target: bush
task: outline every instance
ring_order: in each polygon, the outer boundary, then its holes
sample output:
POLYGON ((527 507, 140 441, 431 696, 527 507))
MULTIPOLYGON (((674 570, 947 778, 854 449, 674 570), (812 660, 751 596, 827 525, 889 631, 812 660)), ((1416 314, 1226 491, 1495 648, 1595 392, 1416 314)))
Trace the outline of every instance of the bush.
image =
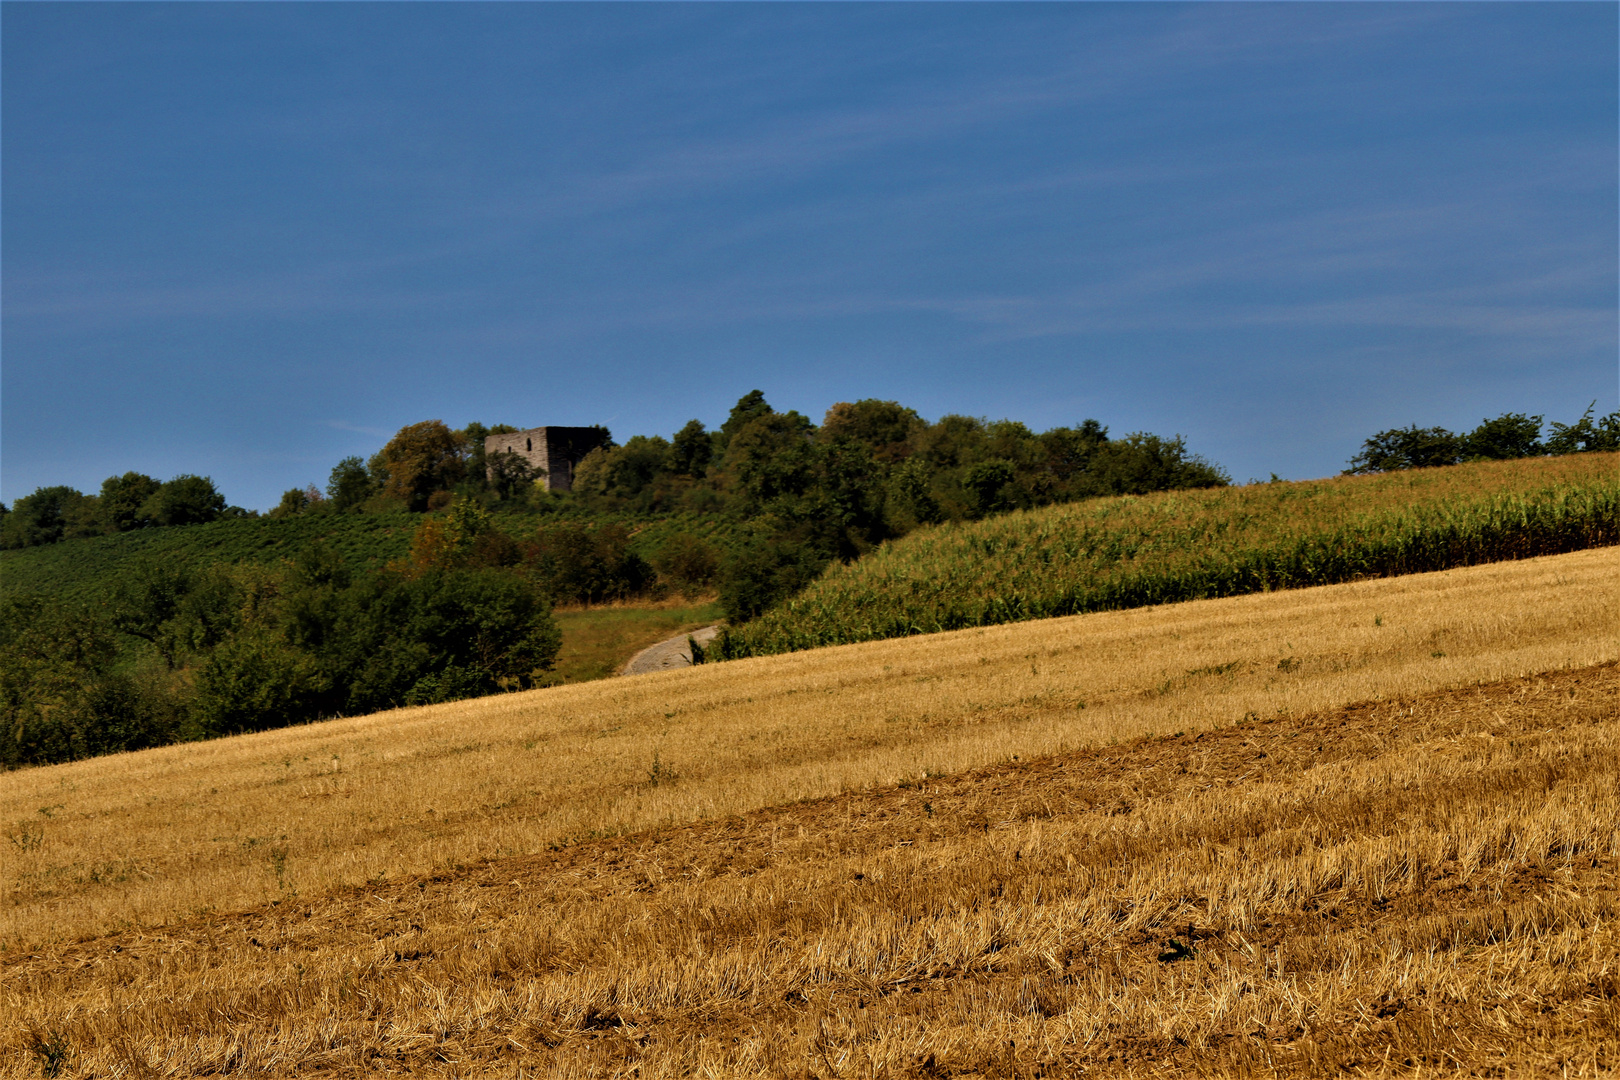
POLYGON ((314 718, 327 683, 314 656, 288 645, 281 635, 266 628, 259 628, 233 636, 212 649, 196 675, 196 694, 192 712, 200 734, 208 737, 268 729, 314 718))
POLYGON ((146 747, 171 741, 175 734, 175 712, 163 693, 111 669, 118 653, 115 632, 92 608, 54 606, 34 597, 11 597, 0 604, 0 762, 5 768, 70 760, 92 755, 146 747))
POLYGON ((701 538, 683 532, 675 535, 664 542, 652 559, 652 565, 660 580, 687 594, 699 592, 712 586, 719 569, 719 556, 715 549, 701 538))
POLYGON ((541 579, 549 584, 554 602, 582 604, 619 600, 641 593, 652 581, 652 569, 643 558, 630 549, 630 531, 622 524, 613 521, 593 528, 572 522, 564 522, 538 529, 530 557, 541 579))
POLYGON ((719 591, 721 604, 727 620, 737 625, 753 619, 809 585, 832 560, 816 546, 802 537, 789 535, 759 537, 736 551, 722 566, 719 591))

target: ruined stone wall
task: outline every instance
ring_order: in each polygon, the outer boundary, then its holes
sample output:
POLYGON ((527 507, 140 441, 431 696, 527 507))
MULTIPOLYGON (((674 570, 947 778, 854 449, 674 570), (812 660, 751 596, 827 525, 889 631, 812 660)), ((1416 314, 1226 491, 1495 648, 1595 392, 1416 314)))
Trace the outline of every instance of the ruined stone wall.
POLYGON ((541 481, 548 490, 571 491, 574 467, 589 451, 601 444, 602 429, 586 427, 559 427, 551 426, 487 436, 485 442, 486 456, 503 451, 515 453, 526 460, 537 472, 541 481))

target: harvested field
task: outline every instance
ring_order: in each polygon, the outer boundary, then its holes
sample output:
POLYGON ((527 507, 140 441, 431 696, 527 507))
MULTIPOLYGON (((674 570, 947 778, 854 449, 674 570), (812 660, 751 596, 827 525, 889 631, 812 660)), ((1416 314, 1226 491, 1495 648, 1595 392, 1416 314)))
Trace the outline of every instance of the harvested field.
POLYGON ((619 1076, 1490 1075, 1600 1076, 1620 1067, 1620 728, 1614 712, 1620 681, 1612 664, 1074 753, 487 863, 466 871, 380 885, 10 958, 0 1001, 0 1042, 16 1076, 58 1051, 69 1075, 372 1074, 619 1076))
POLYGON ((15 952, 51 942, 437 870, 572 842, 908 780, 1162 732, 1205 730, 1243 720, 1313 712, 1354 700, 1401 695, 1616 659, 1613 611, 1620 610, 1620 549, 1595 551, 1392 579, 1012 625, 749 660, 386 713, 0 774, 0 829, 8 838, 0 868, 0 950, 15 952))
POLYGON ((859 645, 446 705, 24 771, 1 777, 0 1071, 69 1075, 330 1074, 1018 1076, 1093 1073, 1603 1075, 1619 1068, 1620 747, 1613 612, 1620 607, 1620 552, 1604 549, 1524 562, 859 645))

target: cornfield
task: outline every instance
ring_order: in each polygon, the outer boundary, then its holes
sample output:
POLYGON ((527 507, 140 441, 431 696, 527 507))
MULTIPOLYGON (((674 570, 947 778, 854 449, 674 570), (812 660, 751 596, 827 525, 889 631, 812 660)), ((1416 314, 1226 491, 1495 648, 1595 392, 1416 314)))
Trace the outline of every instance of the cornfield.
POLYGON ((1343 582, 1557 554, 1620 543, 1620 454, 1585 454, 1313 481, 1108 498, 923 529, 852 564, 834 566, 800 595, 718 639, 710 655, 729 659, 1059 616, 1343 582))

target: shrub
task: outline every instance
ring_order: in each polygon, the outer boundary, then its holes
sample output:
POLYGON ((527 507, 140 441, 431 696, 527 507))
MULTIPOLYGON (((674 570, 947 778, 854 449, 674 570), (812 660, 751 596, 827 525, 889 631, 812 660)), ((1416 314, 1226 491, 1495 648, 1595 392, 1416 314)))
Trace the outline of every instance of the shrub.
POLYGON ((651 561, 660 580, 690 595, 708 588, 713 584, 719 569, 719 556, 715 549, 701 538, 683 532, 670 537, 658 550, 651 561))
POLYGON ((208 737, 274 728, 315 717, 326 682, 316 658, 289 645, 279 634, 267 628, 257 628, 234 636, 212 649, 197 673, 193 714, 200 734, 208 737))

